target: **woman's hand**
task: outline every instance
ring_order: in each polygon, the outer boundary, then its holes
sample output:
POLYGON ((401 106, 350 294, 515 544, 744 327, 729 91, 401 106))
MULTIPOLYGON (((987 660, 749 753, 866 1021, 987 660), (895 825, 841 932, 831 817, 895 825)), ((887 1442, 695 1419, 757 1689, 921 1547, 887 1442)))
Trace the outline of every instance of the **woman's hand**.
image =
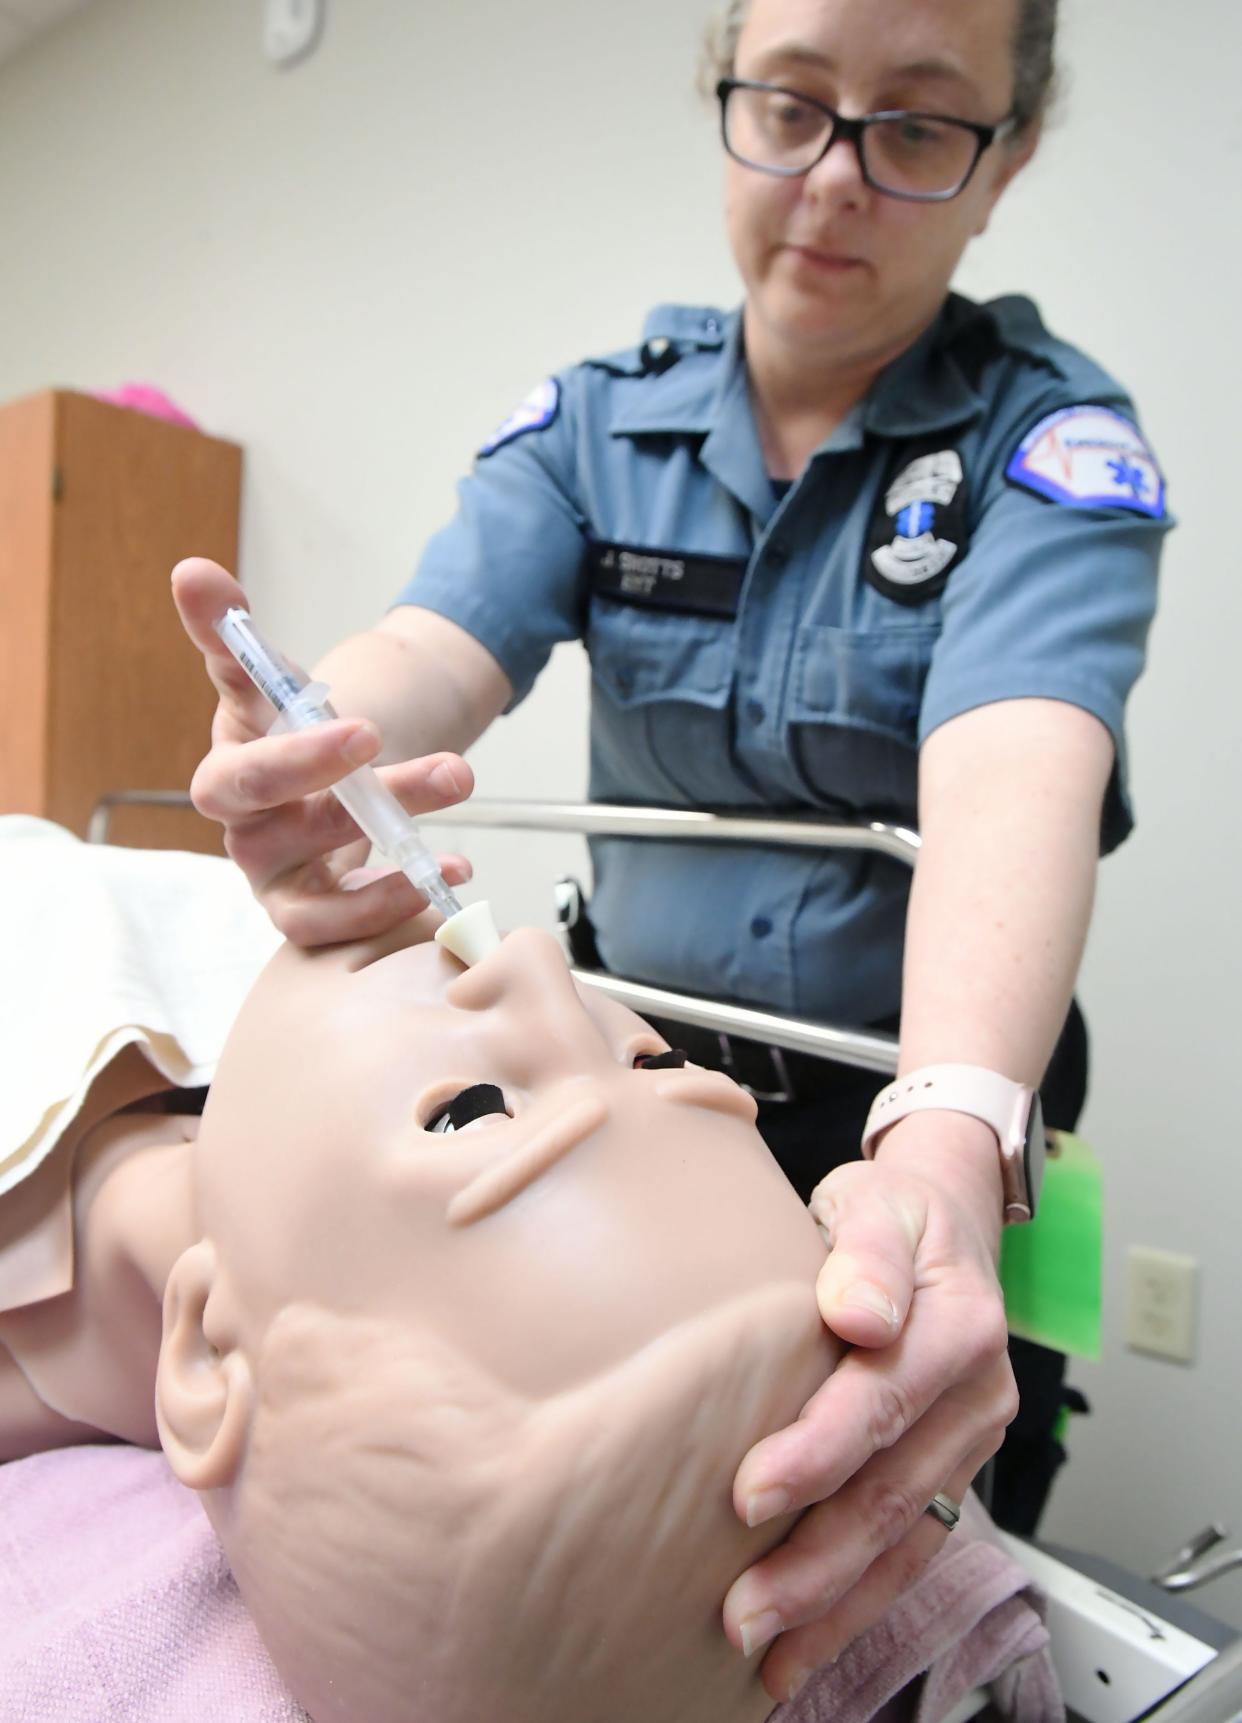
MULTIPOLYGON (((303 731, 267 737, 275 714, 219 640, 211 623, 232 605, 248 608, 242 588, 219 565, 197 558, 180 563, 172 574, 173 595, 185 630, 203 654, 207 672, 220 697, 212 728, 212 748, 195 772, 190 792, 197 811, 223 824, 227 851, 244 871, 255 894, 283 935, 299 945, 310 946, 377 935, 424 908, 426 900, 398 870, 362 868, 371 847, 329 788, 352 770, 375 760, 383 744, 377 727, 366 719, 346 717, 303 731)), ((457 754, 438 753, 383 768, 379 774, 407 810, 415 815, 445 808, 465 798, 474 786, 471 770, 457 754)), ((460 856, 440 857, 444 878, 452 886, 470 878, 469 864, 460 856)))
POLYGON ((764 1689, 778 1702, 791 1698, 814 1669, 830 1661, 883 1615, 949 1536, 925 1510, 938 1490, 960 1501, 981 1465, 995 1452, 1017 1407, 1002 1301, 994 1266, 1002 1208, 996 1138, 979 1122, 953 1113, 911 1115, 886 1134, 875 1163, 840 1167, 818 1186, 810 1207, 832 1246, 816 1290, 826 1324, 853 1347, 792 1426, 760 1442, 742 1461, 734 1485, 735 1509, 751 1525, 800 1507, 808 1509, 782 1544, 738 1579, 725 1601, 725 1628, 732 1642, 749 1654, 770 1643, 762 1668, 764 1689))

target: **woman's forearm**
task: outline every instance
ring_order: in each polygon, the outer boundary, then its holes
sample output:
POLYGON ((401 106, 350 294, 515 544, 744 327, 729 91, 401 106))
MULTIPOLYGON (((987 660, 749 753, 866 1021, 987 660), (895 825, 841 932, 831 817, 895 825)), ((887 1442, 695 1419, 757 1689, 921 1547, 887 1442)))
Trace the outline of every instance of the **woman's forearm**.
MULTIPOLYGON (((1092 908, 1102 800, 1114 759, 1111 737, 1098 721, 1080 708, 1052 701, 1020 700, 979 708, 941 727, 926 742, 921 760, 919 825, 923 842, 912 888, 906 935, 899 1071, 945 1062, 979 1065, 1032 1085, 1039 1084, 1067 1014, 1092 908)), ((988 1126, 963 1114, 911 1114, 885 1134, 877 1157, 887 1165, 930 1176, 943 1188, 955 1188, 988 1227, 1002 1212, 996 1142, 988 1126)))
POLYGON ((376 627, 340 642, 315 668, 314 676, 328 683, 334 706, 342 716, 365 716, 378 725, 384 742, 380 760, 389 763, 447 749, 463 753, 505 707, 513 692, 507 677, 491 654, 460 626, 432 612, 406 604, 388 613, 376 627))
POLYGON ((1053 701, 1020 700, 979 708, 944 726, 926 741, 921 761, 919 822, 923 842, 912 889, 906 936, 900 1058, 902 1071, 941 1061, 980 1064, 1031 1084, 1039 1083, 1065 1019, 1085 939, 1093 900, 1102 801, 1113 759, 1112 739, 1098 721, 1080 708, 1053 701))

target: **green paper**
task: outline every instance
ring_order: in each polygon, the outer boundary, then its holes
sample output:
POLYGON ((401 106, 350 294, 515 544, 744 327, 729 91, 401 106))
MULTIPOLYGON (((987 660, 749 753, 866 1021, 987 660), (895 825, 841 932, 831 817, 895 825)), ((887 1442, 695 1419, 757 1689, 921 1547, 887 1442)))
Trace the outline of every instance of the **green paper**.
POLYGON ((1000 1259, 1000 1275, 1010 1333, 1085 1360, 1098 1361, 1101 1350, 1102 1272, 1102 1179, 1100 1165, 1086 1143, 1071 1134, 1050 1132, 1050 1147, 1035 1219, 1030 1223, 1003 1229, 1000 1259))

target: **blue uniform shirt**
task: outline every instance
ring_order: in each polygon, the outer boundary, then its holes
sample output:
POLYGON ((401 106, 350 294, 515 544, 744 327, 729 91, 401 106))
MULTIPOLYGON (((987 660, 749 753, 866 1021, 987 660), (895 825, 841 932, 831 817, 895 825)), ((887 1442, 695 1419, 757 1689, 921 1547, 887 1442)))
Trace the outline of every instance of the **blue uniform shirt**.
MULTIPOLYGON (((496 656, 522 700, 556 642, 582 636, 592 664, 590 796, 595 800, 916 822, 917 748, 937 725, 983 703, 1029 695, 1064 700, 1094 713, 1113 734, 1117 756, 1100 838, 1107 851, 1130 830, 1123 718, 1126 697, 1141 668, 1166 517, 1163 482, 1119 386, 1090 360, 1046 332, 1031 302, 1014 297, 979 306, 954 294, 933 326, 883 373, 782 495, 766 473, 751 412, 738 313, 662 306, 649 317, 640 346, 583 363, 543 384, 487 443, 460 488, 459 514, 433 540, 401 597, 460 623, 496 656)), ((897 1011, 908 869, 867 854, 596 839, 592 912, 604 960, 617 974, 831 1021, 875 1023, 897 1011)))

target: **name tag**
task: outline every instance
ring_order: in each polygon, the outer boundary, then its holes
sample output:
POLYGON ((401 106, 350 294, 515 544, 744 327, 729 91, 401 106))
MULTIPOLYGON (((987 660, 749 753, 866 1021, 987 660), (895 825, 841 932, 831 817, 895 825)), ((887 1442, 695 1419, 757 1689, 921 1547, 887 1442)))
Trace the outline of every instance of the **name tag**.
POLYGON ((656 550, 638 546, 592 539, 588 543, 585 561, 592 594, 635 606, 730 619, 735 618, 747 563, 747 558, 656 550))

